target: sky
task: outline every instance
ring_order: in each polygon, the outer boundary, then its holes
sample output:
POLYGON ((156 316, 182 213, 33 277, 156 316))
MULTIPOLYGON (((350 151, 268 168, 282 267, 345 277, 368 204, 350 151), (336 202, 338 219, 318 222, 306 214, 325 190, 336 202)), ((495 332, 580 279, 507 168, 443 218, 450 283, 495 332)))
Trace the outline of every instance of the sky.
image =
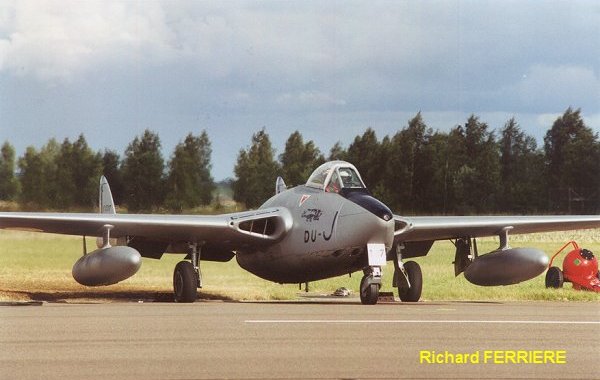
POLYGON ((513 115, 522 128, 542 145, 545 132, 568 107, 580 108, 587 126, 600 133, 600 1, 158 1, 0 1, 0 6, 0 142, 9 140, 21 156, 27 146, 42 147, 50 138, 75 140, 82 132, 93 150, 113 149, 122 155, 131 140, 148 128, 160 135, 165 161, 187 134, 206 130, 212 142, 212 174, 217 181, 231 176, 239 150, 250 145, 252 134, 265 127, 279 155, 291 133, 298 129, 306 141, 313 140, 326 155, 337 141, 347 147, 357 135, 372 127, 379 138, 398 132, 419 110, 428 126, 445 132, 474 114, 496 131, 513 115))

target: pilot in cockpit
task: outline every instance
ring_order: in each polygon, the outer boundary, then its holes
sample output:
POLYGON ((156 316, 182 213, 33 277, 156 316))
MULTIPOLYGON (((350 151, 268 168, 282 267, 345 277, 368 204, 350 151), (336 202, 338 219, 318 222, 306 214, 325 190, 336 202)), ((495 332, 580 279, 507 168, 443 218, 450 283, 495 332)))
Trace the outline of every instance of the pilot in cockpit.
POLYGON ((363 187, 362 183, 360 179, 354 170, 350 168, 339 168, 338 171, 341 178, 342 186, 345 188, 361 188, 363 187))

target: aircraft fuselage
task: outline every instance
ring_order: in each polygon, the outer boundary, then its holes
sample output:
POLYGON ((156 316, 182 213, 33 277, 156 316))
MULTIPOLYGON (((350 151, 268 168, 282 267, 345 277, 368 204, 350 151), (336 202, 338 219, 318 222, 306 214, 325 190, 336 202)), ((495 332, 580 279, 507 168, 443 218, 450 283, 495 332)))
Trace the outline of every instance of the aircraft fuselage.
POLYGON ((259 247, 246 251, 238 251, 236 257, 241 267, 262 278, 279 283, 300 283, 318 280, 350 273, 363 269, 367 264, 367 244, 374 243, 385 244, 387 253, 393 245, 394 222, 391 212, 384 204, 367 194, 361 194, 358 203, 338 193, 332 193, 306 186, 298 186, 276 195, 263 204, 260 208, 275 207, 286 207, 293 217, 293 228, 280 242, 264 248, 259 247), (367 202, 370 207, 370 211, 359 204, 367 202))

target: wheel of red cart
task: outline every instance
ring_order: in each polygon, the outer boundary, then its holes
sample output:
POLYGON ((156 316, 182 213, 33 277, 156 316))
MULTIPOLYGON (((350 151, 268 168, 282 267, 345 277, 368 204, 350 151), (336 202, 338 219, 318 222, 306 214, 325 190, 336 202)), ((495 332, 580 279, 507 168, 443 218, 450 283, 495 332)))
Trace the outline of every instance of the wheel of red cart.
POLYGON ((562 288, 564 280, 563 274, 561 270, 557 267, 554 267, 554 266, 549 268, 546 274, 545 281, 546 288, 562 288))

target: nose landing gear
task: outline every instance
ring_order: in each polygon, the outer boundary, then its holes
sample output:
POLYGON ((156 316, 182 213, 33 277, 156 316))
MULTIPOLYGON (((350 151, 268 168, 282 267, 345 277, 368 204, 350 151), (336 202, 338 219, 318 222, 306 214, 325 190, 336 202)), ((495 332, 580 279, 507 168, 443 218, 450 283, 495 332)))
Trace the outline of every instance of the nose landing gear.
MULTIPOLYGON (((393 286, 397 288, 400 300, 404 302, 418 302, 421 296, 422 290, 422 272, 420 266, 417 262, 413 261, 402 262, 402 253, 403 245, 398 245, 393 261, 395 269, 393 281, 393 286)), ((370 265, 364 269, 364 275, 361 281, 360 288, 360 295, 361 303, 367 305, 374 305, 378 302, 382 273, 381 266, 377 265, 370 265)))
POLYGON ((360 286, 360 295, 361 303, 365 305, 374 305, 377 303, 379 296, 379 290, 381 286, 381 267, 377 266, 369 266, 364 271, 364 275, 361 281, 360 286))

